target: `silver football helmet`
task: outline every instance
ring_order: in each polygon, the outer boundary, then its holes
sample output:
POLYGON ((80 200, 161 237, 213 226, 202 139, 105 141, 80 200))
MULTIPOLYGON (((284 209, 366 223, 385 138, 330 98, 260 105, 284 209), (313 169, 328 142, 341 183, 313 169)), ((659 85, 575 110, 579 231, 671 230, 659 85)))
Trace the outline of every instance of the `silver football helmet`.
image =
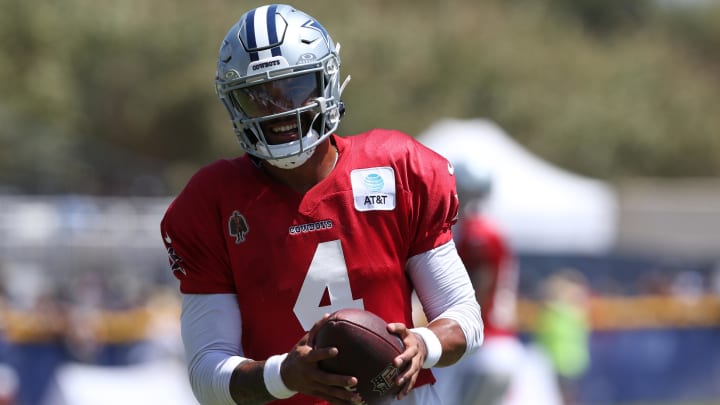
POLYGON ((454 161, 453 164, 456 181, 456 189, 462 206, 464 206, 486 200, 489 196, 492 190, 493 182, 493 174, 489 169, 479 164, 473 162, 463 161, 454 161))
POLYGON ((229 30, 220 48, 216 76, 216 87, 218 96, 229 112, 235 133, 242 150, 275 166, 288 169, 300 166, 312 155, 317 145, 337 129, 344 109, 340 96, 349 78, 341 86, 339 50, 323 26, 312 17, 287 5, 266 5, 249 11, 229 30))

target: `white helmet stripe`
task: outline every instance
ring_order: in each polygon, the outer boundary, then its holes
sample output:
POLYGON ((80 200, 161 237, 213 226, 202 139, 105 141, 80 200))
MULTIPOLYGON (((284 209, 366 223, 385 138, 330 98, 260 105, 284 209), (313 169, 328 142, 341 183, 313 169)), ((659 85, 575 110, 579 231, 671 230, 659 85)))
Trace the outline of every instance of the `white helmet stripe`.
MULTIPOLYGON (((268 30, 268 12, 271 6, 263 6, 256 9, 254 17, 254 26, 258 28, 254 31, 256 48, 264 48, 270 45, 268 30)), ((261 60, 271 57, 271 54, 269 50, 258 51, 258 59, 261 60)), ((272 7, 272 13, 274 19, 275 8, 277 7, 272 7)))
POLYGON ((257 9, 252 11, 248 16, 248 23, 246 26, 246 33, 248 40, 248 45, 251 51, 251 57, 252 61, 256 61, 265 59, 276 56, 281 56, 281 50, 279 46, 282 38, 279 38, 278 28, 276 24, 276 19, 277 5, 262 6, 257 9), (271 49, 259 50, 257 49, 269 48, 271 49))

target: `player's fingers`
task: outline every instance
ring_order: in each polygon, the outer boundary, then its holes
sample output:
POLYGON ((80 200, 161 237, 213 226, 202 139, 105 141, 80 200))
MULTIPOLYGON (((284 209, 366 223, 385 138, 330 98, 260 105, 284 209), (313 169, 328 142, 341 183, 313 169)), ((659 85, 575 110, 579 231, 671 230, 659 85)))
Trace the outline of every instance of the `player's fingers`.
POLYGON ((305 361, 314 363, 337 356, 339 352, 337 348, 333 347, 326 347, 322 348, 317 348, 309 351, 305 357, 305 361))
POLYGON ((396 383, 403 387, 398 394, 398 399, 400 399, 409 393, 414 386, 422 365, 422 356, 418 355, 422 352, 420 348, 421 343, 414 334, 407 332, 404 337, 403 342, 405 346, 405 351, 400 355, 395 358, 395 365, 403 371, 397 376, 396 383))
MULTIPOLYGON (((343 384, 337 385, 331 384, 329 385, 322 382, 319 382, 314 385, 313 389, 309 391, 311 395, 322 398, 332 403, 338 403, 342 404, 353 403, 361 403, 362 399, 355 389, 358 380, 351 378, 353 383, 352 386, 343 384)), ((336 378, 342 376, 333 375, 336 377, 332 378, 328 377, 330 380, 334 379, 341 380, 336 378)), ((341 379, 344 383, 349 381, 346 379, 341 379)))
POLYGON ((387 326, 388 332, 392 333, 399 335, 402 340, 409 332, 405 324, 401 323, 389 323, 387 326))
POLYGON ((405 369, 401 369, 401 373, 396 377, 396 384, 401 386, 412 380, 417 378, 417 375, 421 369, 421 364, 418 358, 413 358, 408 361, 408 365, 405 369))
POLYGON ((409 394, 409 393, 415 385, 415 383, 417 379, 418 374, 417 373, 412 375, 405 384, 400 391, 397 396, 397 399, 400 400, 409 394))
POLYGON ((394 366, 400 369, 404 368, 416 354, 418 349, 412 346, 416 346, 416 342, 409 340, 412 336, 412 335, 404 323, 389 323, 387 326, 388 331, 399 336, 403 342, 405 350, 393 360, 394 366))
POLYGON ((406 349, 400 354, 394 358, 393 362, 395 366, 399 369, 406 369, 413 360, 418 357, 418 353, 420 353, 419 345, 417 339, 412 339, 409 335, 402 341, 406 349))
POLYGON ((315 382, 324 386, 331 387, 339 387, 344 389, 347 391, 354 391, 357 385, 358 381, 356 377, 330 373, 319 370, 312 374, 312 378, 315 382))
POLYGON ((421 365, 420 356, 415 356, 409 360, 408 365, 396 378, 396 384, 402 387, 400 391, 397 396, 398 399, 401 399, 407 395, 412 389, 415 385, 417 379, 419 375, 421 369, 421 365))
POLYGON ((337 348, 332 347, 322 348, 313 350, 305 357, 306 365, 304 372, 307 378, 316 383, 326 386, 331 386, 347 388, 352 388, 356 386, 358 382, 357 378, 340 374, 329 372, 321 369, 317 363, 322 360, 334 357, 339 353, 337 348), (311 367, 308 367, 309 363, 313 363, 311 367))
POLYGON ((309 340, 310 342, 310 338, 309 334, 306 333, 298 342, 297 345, 300 346, 308 345, 309 340))
POLYGON ((330 315, 329 313, 325 313, 322 318, 315 322, 313 326, 310 330, 306 335, 307 339, 306 342, 312 345, 313 342, 318 329, 326 322, 330 315))

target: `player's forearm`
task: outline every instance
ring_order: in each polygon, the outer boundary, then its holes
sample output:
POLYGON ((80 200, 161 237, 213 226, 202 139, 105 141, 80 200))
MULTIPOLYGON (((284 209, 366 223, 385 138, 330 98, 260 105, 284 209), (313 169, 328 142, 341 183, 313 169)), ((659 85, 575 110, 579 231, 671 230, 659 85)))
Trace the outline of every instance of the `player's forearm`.
POLYGON ((465 335, 457 322, 453 320, 440 318, 432 322, 427 326, 437 337, 440 342, 442 349, 442 354, 436 366, 442 367, 451 365, 457 362, 466 352, 467 344, 465 335))
POLYGON ((264 404, 276 399, 268 391, 264 383, 263 373, 265 361, 245 361, 237 366, 231 377, 230 384, 230 393, 234 401, 239 405, 264 404))
MULTIPOLYGON (((438 345, 442 347, 442 354, 436 365, 444 366, 452 364, 465 355, 474 351, 483 343, 483 324, 478 303, 467 272, 455 248, 454 243, 451 241, 446 244, 421 254, 411 257, 408 262, 409 273, 427 317, 430 321, 429 328, 440 341, 438 345)), ((433 336, 428 336, 432 341, 433 336)))

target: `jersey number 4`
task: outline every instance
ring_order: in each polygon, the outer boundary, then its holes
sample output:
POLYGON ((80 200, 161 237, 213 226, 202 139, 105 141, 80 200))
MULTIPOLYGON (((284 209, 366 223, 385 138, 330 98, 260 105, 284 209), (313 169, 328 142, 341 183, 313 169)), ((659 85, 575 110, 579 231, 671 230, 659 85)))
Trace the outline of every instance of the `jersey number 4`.
POLYGON ((342 308, 351 308, 364 309, 363 299, 353 299, 347 268, 341 244, 339 240, 320 243, 316 250, 294 307, 294 313, 305 331, 310 330, 316 321, 322 318, 325 313, 331 313, 342 308), (322 306, 321 301, 327 290, 330 304, 322 306))

